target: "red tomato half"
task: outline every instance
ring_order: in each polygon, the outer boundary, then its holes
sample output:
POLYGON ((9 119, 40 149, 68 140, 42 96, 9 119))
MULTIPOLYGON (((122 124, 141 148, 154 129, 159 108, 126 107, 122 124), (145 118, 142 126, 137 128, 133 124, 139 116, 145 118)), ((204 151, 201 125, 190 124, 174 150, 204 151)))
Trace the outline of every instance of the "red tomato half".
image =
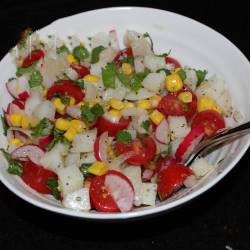
POLYGON ((176 191, 182 187, 184 181, 188 176, 192 174, 192 173, 191 169, 182 164, 178 163, 177 164, 173 164, 169 166, 165 169, 160 172, 158 178, 158 193, 162 201, 171 195, 176 191))
POLYGON ((97 120, 96 127, 99 135, 108 130, 109 136, 116 136, 116 133, 119 131, 127 128, 130 122, 130 119, 121 118, 119 122, 117 123, 113 123, 103 117, 101 117, 97 120))
POLYGON ((182 90, 174 94, 168 94, 162 98, 160 102, 157 107, 158 110, 167 116, 184 116, 188 119, 191 119, 196 112, 197 110, 197 98, 195 94, 188 90, 182 90), (187 91, 191 93, 192 93, 192 102, 190 103, 184 103, 178 99, 177 95, 182 92, 186 92, 187 91))
POLYGON ((212 110, 208 110, 197 113, 192 120, 191 128, 203 126, 204 129, 207 136, 209 136, 213 135, 220 129, 226 128, 225 127, 225 123, 224 119, 222 115, 216 111, 212 110))
POLYGON ((127 163, 134 165, 140 165, 145 164, 152 160, 154 158, 156 151, 156 145, 154 140, 150 137, 146 137, 141 140, 137 139, 129 143, 116 143, 115 147, 116 147, 117 152, 120 154, 131 152, 134 154, 131 157, 127 159, 127 163))
POLYGON ((40 193, 49 194, 51 194, 51 190, 48 188, 47 183, 48 178, 56 178, 57 180, 57 175, 53 172, 44 168, 41 166, 37 165, 34 163, 30 161, 26 161, 24 164, 22 178, 25 183, 32 188, 40 193))
POLYGON ((118 52, 118 53, 114 59, 113 62, 117 63, 115 64, 120 64, 123 59, 129 57, 133 57, 133 53, 131 48, 129 47, 130 48, 126 48, 118 52))
POLYGON ((154 173, 157 174, 164 169, 165 169, 169 166, 173 164, 177 163, 176 159, 171 156, 166 157, 168 158, 163 158, 161 157, 157 160, 155 170, 154 168, 154 173))
POLYGON ((42 50, 36 50, 32 52, 23 60, 22 67, 24 67, 25 68, 30 66, 35 62, 43 58, 44 58, 44 51, 42 50))
POLYGON ((165 58, 165 62, 169 64, 174 64, 175 66, 175 68, 180 68, 181 66, 182 65, 178 62, 179 61, 174 58, 167 56, 165 58))
POLYGON ((72 63, 70 67, 76 71, 78 75, 78 79, 82 78, 87 75, 90 74, 90 70, 86 67, 78 63, 72 63))
POLYGON ((64 96, 69 96, 74 98, 77 104, 83 100, 84 94, 79 86, 75 85, 72 81, 68 80, 61 80, 61 81, 55 84, 47 90, 47 99, 52 99, 56 94, 60 94, 64 96))

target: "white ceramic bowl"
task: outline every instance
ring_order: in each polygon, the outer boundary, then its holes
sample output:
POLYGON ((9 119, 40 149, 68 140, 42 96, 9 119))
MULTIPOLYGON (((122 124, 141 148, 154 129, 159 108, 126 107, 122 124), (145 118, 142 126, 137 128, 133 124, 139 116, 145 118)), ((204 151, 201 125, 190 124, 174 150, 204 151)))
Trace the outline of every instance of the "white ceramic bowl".
MULTIPOLYGON (((147 8, 127 7, 93 10, 58 20, 40 30, 39 33, 45 36, 52 33, 65 37, 70 34, 76 33, 85 40, 90 36, 100 31, 108 31, 112 29, 117 29, 121 41, 124 33, 126 29, 132 29, 143 33, 148 32, 152 37, 154 41, 154 45, 157 52, 167 51, 171 48, 171 56, 179 58, 183 65, 188 65, 195 68, 206 69, 212 74, 216 74, 226 80, 233 97, 234 103, 245 115, 245 120, 250 120, 250 99, 248 95, 250 91, 249 79, 244 76, 250 75, 250 64, 240 50, 224 37, 210 28, 189 18, 173 13, 161 10, 147 8)), ((209 159, 211 163, 215 163, 224 157, 224 160, 219 169, 192 189, 184 189, 172 198, 166 201, 158 203, 155 207, 142 207, 128 213, 112 213, 80 212, 72 211, 64 208, 56 201, 52 198, 37 193, 29 188, 17 177, 7 174, 5 163, 1 159, 0 179, 5 186, 18 196, 32 204, 45 209, 62 214, 72 216, 88 219, 103 220, 115 220, 128 219, 150 215, 169 210, 186 202, 201 194, 214 185, 226 175, 237 163, 246 151, 250 143, 249 137, 244 137, 231 145, 219 150, 210 155, 209 159)), ((15 68, 11 61, 10 55, 6 55, 0 63, 0 89, 0 108, 6 108, 7 104, 11 99, 5 88, 5 83, 9 77, 14 76, 15 68)), ((5 142, 1 134, 0 142, 5 142)))

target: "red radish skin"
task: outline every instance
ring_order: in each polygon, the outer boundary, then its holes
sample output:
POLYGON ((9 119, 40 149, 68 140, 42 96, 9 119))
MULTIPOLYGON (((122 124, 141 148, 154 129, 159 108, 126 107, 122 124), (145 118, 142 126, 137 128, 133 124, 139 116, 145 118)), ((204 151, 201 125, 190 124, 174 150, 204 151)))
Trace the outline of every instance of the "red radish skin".
POLYGON ((34 162, 34 163, 39 165, 40 164, 40 160, 41 158, 44 154, 44 150, 40 147, 37 145, 33 144, 29 144, 29 145, 22 146, 13 151, 11 155, 13 159, 24 161, 30 160, 30 161, 34 162))
POLYGON ((24 110, 25 107, 23 102, 19 100, 16 99, 14 100, 10 103, 9 104, 6 111, 9 115, 10 114, 15 112, 19 112, 23 110, 24 110))
POLYGON ((144 169, 142 173, 142 178, 143 182, 147 182, 151 180, 154 175, 154 170, 148 169, 144 169))
POLYGON ((198 145, 205 135, 204 128, 202 127, 194 127, 196 128, 192 128, 191 130, 183 140, 180 144, 176 151, 175 158, 176 156, 177 161, 178 161, 182 162, 192 151, 196 145, 198 145))
POLYGON ((98 137, 97 138, 94 144, 94 153, 96 160, 101 161, 107 162, 107 158, 108 158, 107 154, 108 146, 108 131, 104 132, 98 137))
POLYGON ((38 139, 38 143, 40 147, 44 148, 45 147, 50 143, 51 143, 52 139, 53 141, 53 136, 52 135, 48 135, 46 136, 41 137, 38 139))
POLYGON ((169 131, 169 127, 168 123, 166 119, 163 119, 159 125, 157 127, 155 133, 155 137, 160 143, 167 144, 169 142, 170 136, 169 131))

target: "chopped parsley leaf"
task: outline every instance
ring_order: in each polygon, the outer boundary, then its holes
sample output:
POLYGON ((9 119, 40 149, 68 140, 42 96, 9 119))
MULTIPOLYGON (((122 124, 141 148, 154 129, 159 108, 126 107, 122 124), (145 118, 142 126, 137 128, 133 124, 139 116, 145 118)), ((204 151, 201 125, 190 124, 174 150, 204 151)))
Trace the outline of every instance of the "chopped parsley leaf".
POLYGON ((127 143, 132 141, 132 137, 130 133, 127 131, 122 130, 118 131, 118 132, 116 136, 116 141, 122 143, 127 143))

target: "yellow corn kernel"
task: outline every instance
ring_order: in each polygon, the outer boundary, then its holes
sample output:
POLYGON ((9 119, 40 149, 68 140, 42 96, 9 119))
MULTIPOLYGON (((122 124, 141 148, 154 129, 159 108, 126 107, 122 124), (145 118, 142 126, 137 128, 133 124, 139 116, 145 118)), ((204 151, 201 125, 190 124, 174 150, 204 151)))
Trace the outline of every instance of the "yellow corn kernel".
POLYGON ((152 107, 153 108, 157 107, 161 99, 161 96, 159 95, 155 95, 150 98, 150 99, 152 107))
POLYGON ((70 97, 69 105, 74 105, 75 103, 75 99, 72 97, 70 97))
POLYGON ((63 113, 64 110, 66 106, 62 103, 60 98, 54 98, 52 102, 56 109, 58 113, 63 113))
POLYGON ((9 118, 10 118, 10 123, 11 121, 12 126, 19 127, 21 126, 22 119, 22 115, 18 113, 12 113, 9 118))
POLYGON ((30 128, 30 120, 29 116, 25 115, 23 115, 22 118, 21 123, 21 127, 26 130, 30 128))
POLYGON ((77 133, 76 129, 72 127, 71 127, 64 133, 64 137, 69 141, 73 141, 74 138, 77 133))
POLYGON ((108 155, 110 159, 113 159, 117 156, 116 155, 112 147, 113 146, 108 146, 107 153, 108 151, 108 155))
POLYGON ((88 172, 95 175, 100 176, 105 174, 106 172, 107 174, 108 169, 107 164, 103 162, 98 161, 94 163, 88 168, 88 172))
POLYGON ((182 89, 183 88, 183 84, 182 80, 178 74, 176 73, 169 75, 166 77, 166 82, 165 80, 166 85, 166 89, 170 92, 176 92, 182 89))
POLYGON ((120 110, 124 108, 124 103, 119 100, 115 98, 110 98, 108 102, 111 107, 115 109, 120 110))
POLYGON ((56 128, 61 130, 64 131, 68 130, 71 126, 71 122, 67 120, 62 118, 58 118, 55 123, 55 126, 56 128))
POLYGON ((17 138, 14 138, 10 140, 9 143, 9 144, 18 146, 22 146, 24 144, 21 140, 17 138))
POLYGON ((149 116, 153 123, 157 125, 160 124, 161 121, 165 118, 164 114, 163 114, 157 110, 154 110, 149 116))
POLYGON ((43 91, 43 96, 46 96, 47 94, 48 88, 44 88, 43 91))
POLYGON ((123 109, 129 108, 133 108, 135 106, 134 103, 130 102, 123 102, 124 106, 123 109))
POLYGON ((139 100, 137 103, 137 107, 143 109, 148 109, 152 108, 151 101, 149 100, 139 100))
POLYGON ((178 95, 178 99, 184 103, 191 103, 192 101, 192 96, 191 92, 187 91, 183 92, 182 92, 178 95))
POLYGON ((198 111, 199 112, 207 110, 214 110, 220 113, 221 113, 221 111, 220 107, 219 107, 214 99, 210 97, 206 96, 203 96, 199 98, 198 101, 197 107, 198 111))
POLYGON ((84 102, 82 101, 78 103, 77 106, 80 107, 84 105, 84 102))
POLYGON ((120 111, 115 109, 111 109, 111 111, 110 109, 108 113, 113 116, 117 117, 121 117, 121 112, 120 111))
POLYGON ((100 77, 96 75, 89 74, 85 76, 84 77, 83 79, 88 82, 91 83, 95 83, 99 82, 100 78, 100 77))
POLYGON ((34 127, 39 123, 39 120, 31 116, 32 117, 29 117, 30 126, 33 128, 34 127))
POLYGON ((69 63, 73 63, 77 61, 73 55, 71 54, 67 56, 67 59, 69 63))
POLYGON ((122 72, 126 75, 131 75, 133 72, 133 67, 128 63, 123 63, 122 66, 122 72))
POLYGON ((70 127, 75 129, 77 133, 81 133, 85 128, 86 130, 86 126, 84 122, 76 119, 75 119, 71 121, 70 122, 70 127))
POLYGON ((22 66, 24 59, 25 58, 21 58, 19 59, 17 65, 18 63, 18 66, 22 67, 22 66))
POLYGON ((175 68, 173 72, 174 73, 176 73, 182 69, 179 67, 177 68, 175 68))

